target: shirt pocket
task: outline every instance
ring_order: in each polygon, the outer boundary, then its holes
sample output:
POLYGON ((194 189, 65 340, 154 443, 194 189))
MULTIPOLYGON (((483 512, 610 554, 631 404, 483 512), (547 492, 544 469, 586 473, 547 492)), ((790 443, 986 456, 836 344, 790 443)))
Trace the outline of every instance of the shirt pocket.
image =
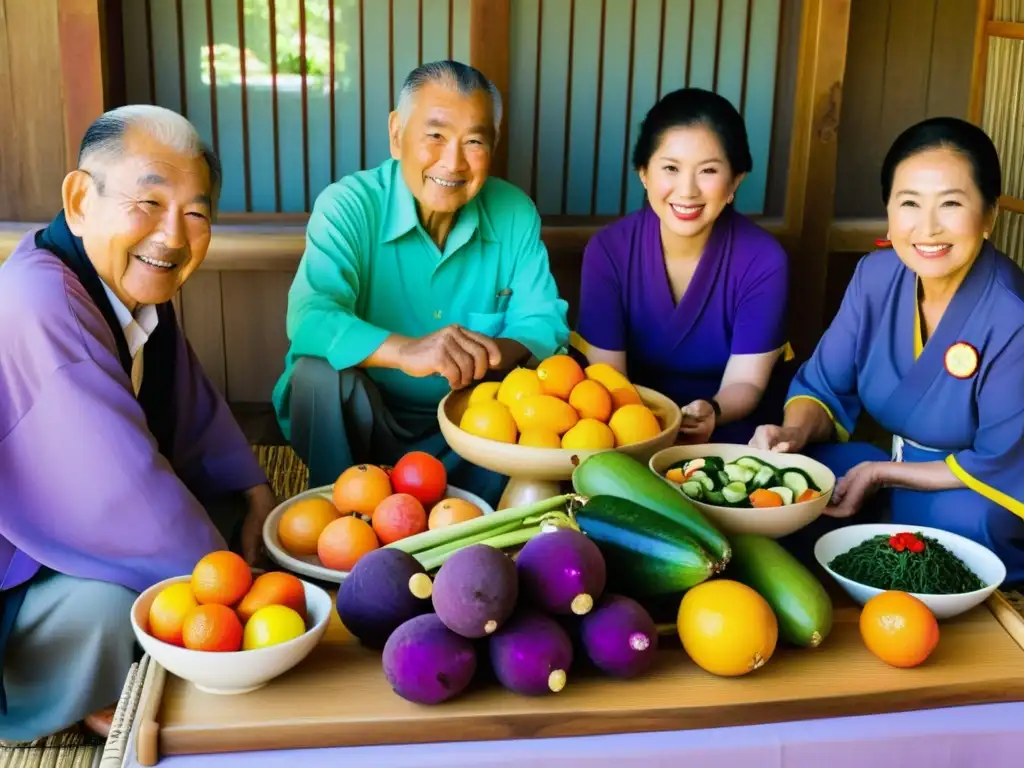
POLYGON ((487 336, 495 336, 504 329, 506 314, 505 312, 488 313, 477 313, 472 312, 467 313, 465 327, 468 329, 487 336))

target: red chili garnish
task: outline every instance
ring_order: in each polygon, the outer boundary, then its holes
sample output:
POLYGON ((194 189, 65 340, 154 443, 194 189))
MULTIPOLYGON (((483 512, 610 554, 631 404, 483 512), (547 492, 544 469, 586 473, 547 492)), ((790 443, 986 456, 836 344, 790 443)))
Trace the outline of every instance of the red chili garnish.
POLYGON ((901 553, 905 548, 904 540, 899 536, 894 535, 889 538, 889 544, 891 548, 901 553))
POLYGON ((913 543, 909 545, 909 549, 914 553, 922 553, 925 549, 925 542, 919 539, 915 539, 913 543))
POLYGON ((896 551, 901 552, 908 548, 911 552, 918 553, 924 551, 925 547, 925 542, 914 534, 909 532, 900 532, 889 537, 889 546, 896 551))

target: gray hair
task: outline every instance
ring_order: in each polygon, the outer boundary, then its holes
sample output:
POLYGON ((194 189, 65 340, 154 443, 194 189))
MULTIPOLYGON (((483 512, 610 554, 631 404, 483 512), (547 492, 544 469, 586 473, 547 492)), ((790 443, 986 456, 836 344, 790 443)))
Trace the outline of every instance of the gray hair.
POLYGON ((469 96, 481 89, 491 97, 495 132, 497 136, 501 122, 503 106, 501 94, 491 81, 476 68, 457 61, 449 60, 442 60, 424 64, 411 71, 405 80, 399 95, 397 107, 401 123, 404 127, 413 108, 414 95, 424 86, 431 83, 450 88, 465 96, 469 96))
MULTIPOLYGON (((85 168, 90 158, 104 154, 115 155, 122 150, 123 138, 130 127, 140 129, 160 143, 175 151, 196 156, 202 155, 210 170, 212 188, 215 192, 219 189, 222 179, 221 163, 215 152, 202 139, 195 127, 183 116, 172 110, 149 104, 137 104, 120 107, 107 112, 95 120, 86 131, 80 146, 78 161, 79 167, 85 168)), ((102 190, 102 180, 98 182, 102 190)))

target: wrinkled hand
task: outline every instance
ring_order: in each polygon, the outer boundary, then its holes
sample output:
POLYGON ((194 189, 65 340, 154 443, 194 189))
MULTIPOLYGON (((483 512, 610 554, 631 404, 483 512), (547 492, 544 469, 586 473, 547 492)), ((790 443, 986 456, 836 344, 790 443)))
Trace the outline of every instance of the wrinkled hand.
POLYGON ((783 427, 775 425, 760 425, 749 442, 750 447, 782 453, 797 453, 804 447, 806 441, 800 429, 783 427))
POLYGON ((857 513, 867 498, 879 489, 882 482, 880 475, 880 462, 862 462, 854 467, 841 478, 833 492, 829 505, 823 510, 823 514, 838 518, 847 518, 857 513))
POLYGON ((693 444, 702 444, 708 441, 715 428, 717 421, 713 408, 710 403, 704 400, 697 400, 690 403, 681 409, 682 418, 679 430, 679 442, 693 444))
POLYGON ((240 535, 241 554, 250 567, 263 567, 269 562, 263 543, 262 531, 265 521, 276 506, 278 502, 272 490, 266 484, 247 491, 248 510, 244 519, 240 535))
POLYGON ((450 325, 420 339, 412 340, 400 349, 402 370, 409 375, 419 377, 439 374, 448 380, 452 390, 461 389, 484 377, 492 367, 501 365, 501 350, 491 338, 455 325, 450 325))

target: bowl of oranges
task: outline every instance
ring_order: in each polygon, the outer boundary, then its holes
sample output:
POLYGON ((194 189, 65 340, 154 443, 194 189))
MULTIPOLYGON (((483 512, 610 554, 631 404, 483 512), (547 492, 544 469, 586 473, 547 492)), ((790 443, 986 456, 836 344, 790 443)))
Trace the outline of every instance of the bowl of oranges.
POLYGON ((230 551, 216 551, 199 560, 192 573, 167 579, 142 592, 132 606, 131 622, 137 640, 146 653, 169 672, 192 683, 197 689, 214 694, 239 694, 258 689, 301 662, 319 642, 327 628, 333 607, 331 597, 321 588, 280 571, 254 573, 240 556, 230 551))
POLYGON ((437 407, 440 430, 451 448, 463 458, 487 469, 511 476, 498 508, 529 503, 561 493, 559 483, 569 479, 576 465, 592 454, 608 450, 620 451, 646 463, 651 455, 675 442, 681 421, 681 410, 671 399, 655 391, 634 384, 612 366, 601 363, 582 368, 570 355, 558 354, 541 361, 536 369, 520 367, 508 372, 500 382, 482 382, 473 387, 448 394, 437 407))
POLYGON ((369 552, 406 537, 491 513, 494 509, 475 494, 448 484, 446 470, 442 462, 425 452, 415 451, 403 455, 394 466, 359 464, 345 469, 333 484, 310 489, 291 498, 274 509, 264 523, 263 540, 269 556, 283 568, 324 582, 341 583, 360 558, 369 552))

